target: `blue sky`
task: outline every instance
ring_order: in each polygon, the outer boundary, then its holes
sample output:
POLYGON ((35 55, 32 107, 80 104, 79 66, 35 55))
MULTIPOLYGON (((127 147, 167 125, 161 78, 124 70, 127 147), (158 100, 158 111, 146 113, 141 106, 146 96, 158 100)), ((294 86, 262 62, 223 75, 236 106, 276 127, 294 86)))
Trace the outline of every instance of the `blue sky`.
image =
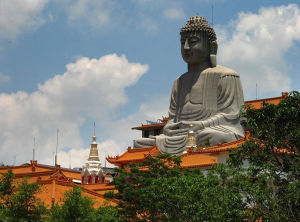
POLYGON ((129 0, 125 1, 109 0, 0 0, 0 162, 12 164, 15 156, 17 164, 26 162, 32 159, 33 137, 36 141, 36 156, 39 162, 53 164, 53 152, 56 146, 56 129, 60 128, 59 139, 59 163, 67 167, 81 166, 86 161, 93 132, 93 124, 95 120, 101 158, 104 164, 104 156, 121 154, 127 147, 132 145, 132 139, 140 136, 140 132, 134 132, 130 128, 148 120, 154 121, 167 115, 170 91, 174 80, 186 71, 186 65, 182 60, 180 54, 179 29, 186 23, 188 18, 197 14, 205 17, 212 24, 212 5, 214 10, 213 25, 217 34, 219 48, 217 57, 218 63, 236 70, 240 74, 244 90, 245 100, 256 99, 255 86, 258 85, 258 98, 281 96, 282 91, 300 90, 299 64, 300 50, 300 1, 258 0, 249 1, 229 0, 129 0))

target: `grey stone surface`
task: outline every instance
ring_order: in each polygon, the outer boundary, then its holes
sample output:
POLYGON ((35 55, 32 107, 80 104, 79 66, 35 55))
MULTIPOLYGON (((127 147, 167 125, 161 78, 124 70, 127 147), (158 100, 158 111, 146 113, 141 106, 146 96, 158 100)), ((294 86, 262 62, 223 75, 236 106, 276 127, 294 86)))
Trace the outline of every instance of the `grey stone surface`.
POLYGON ((233 141, 238 139, 244 136, 244 131, 240 123, 239 116, 240 108, 244 104, 243 93, 239 76, 236 72, 228 68, 216 64, 217 45, 215 32, 209 25, 203 17, 197 16, 189 19, 186 25, 181 28, 181 51, 183 60, 188 64, 188 71, 175 80, 172 90, 171 95, 169 111, 169 120, 163 130, 163 134, 155 137, 147 138, 142 138, 134 141, 134 147, 145 147, 154 145, 156 142, 158 149, 162 152, 177 155, 182 153, 185 147, 190 124, 194 125, 193 130, 195 134, 197 146, 209 141, 209 145, 233 141))

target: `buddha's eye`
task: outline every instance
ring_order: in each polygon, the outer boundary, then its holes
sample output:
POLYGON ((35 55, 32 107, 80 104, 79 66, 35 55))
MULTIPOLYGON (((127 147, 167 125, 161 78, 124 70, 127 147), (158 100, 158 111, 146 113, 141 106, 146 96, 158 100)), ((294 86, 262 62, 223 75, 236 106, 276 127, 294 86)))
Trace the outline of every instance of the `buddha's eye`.
POLYGON ((196 37, 193 37, 189 39, 189 44, 195 44, 199 42, 200 40, 200 39, 196 37))

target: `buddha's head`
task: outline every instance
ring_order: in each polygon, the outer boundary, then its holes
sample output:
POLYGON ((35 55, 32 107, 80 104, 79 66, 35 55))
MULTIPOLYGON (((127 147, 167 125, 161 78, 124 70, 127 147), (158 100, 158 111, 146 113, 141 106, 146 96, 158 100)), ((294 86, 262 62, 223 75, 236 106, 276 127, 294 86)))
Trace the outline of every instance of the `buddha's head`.
POLYGON ((181 39, 181 51, 183 60, 189 64, 198 64, 202 63, 206 61, 210 61, 211 67, 215 67, 216 65, 217 44, 215 31, 209 24, 204 17, 198 16, 194 16, 189 19, 186 24, 182 27, 180 31, 181 39))

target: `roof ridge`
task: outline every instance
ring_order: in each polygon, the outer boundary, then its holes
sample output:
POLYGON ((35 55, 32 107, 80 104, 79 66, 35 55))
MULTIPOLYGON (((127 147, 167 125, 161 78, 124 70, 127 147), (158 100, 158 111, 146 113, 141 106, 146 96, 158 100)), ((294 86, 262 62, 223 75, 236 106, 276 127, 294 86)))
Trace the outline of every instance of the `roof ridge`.
POLYGON ((257 102, 261 101, 272 100, 282 99, 286 98, 288 94, 284 93, 282 93, 282 96, 276 97, 272 97, 260 99, 250 100, 243 102, 246 103, 257 102))

